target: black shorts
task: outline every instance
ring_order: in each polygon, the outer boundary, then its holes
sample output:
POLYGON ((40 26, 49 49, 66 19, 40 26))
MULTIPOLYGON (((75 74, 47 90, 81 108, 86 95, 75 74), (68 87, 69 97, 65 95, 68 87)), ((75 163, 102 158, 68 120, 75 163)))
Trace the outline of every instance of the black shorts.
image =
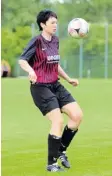
POLYGON ((65 105, 72 102, 75 102, 75 100, 71 95, 64 87, 64 86, 60 84, 61 83, 57 81, 53 83, 41 83, 31 84, 30 91, 31 89, 31 94, 33 98, 33 100, 36 106, 39 108, 43 115, 45 115, 52 110, 57 108, 61 108, 60 109, 65 105))

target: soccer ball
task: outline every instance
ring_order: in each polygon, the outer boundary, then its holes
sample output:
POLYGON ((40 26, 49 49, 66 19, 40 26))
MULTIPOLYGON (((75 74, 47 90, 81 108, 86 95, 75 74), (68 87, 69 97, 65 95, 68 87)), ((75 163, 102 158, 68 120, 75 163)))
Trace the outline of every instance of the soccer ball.
POLYGON ((89 26, 88 22, 81 18, 75 18, 69 22, 68 27, 68 34, 73 37, 76 38, 82 38, 86 37, 89 31, 89 26))

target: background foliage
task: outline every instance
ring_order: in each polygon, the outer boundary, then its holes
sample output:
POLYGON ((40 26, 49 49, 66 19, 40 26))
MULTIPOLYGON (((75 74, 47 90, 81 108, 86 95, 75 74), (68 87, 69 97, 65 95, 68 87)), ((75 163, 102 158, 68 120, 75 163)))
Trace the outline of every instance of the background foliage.
POLYGON ((37 35, 39 32, 36 23, 36 16, 41 9, 48 8, 54 10, 57 14, 59 18, 59 27, 58 34, 60 38, 60 53, 63 59, 62 61, 63 63, 67 62, 67 71, 70 72, 70 69, 74 75, 78 76, 78 69, 79 65, 78 61, 79 57, 79 41, 72 38, 68 37, 67 32, 67 25, 70 20, 76 17, 80 17, 86 19, 90 24, 90 30, 88 38, 83 41, 84 63, 83 76, 86 76, 86 72, 87 68, 93 70, 93 77, 99 76, 103 76, 102 68, 104 70, 105 41, 105 23, 108 23, 109 40, 108 41, 109 46, 108 50, 109 64, 108 68, 109 72, 109 76, 112 76, 111 72, 112 64, 112 32, 112 5, 111 0, 78 0, 66 1, 62 4, 58 2, 52 3, 48 1, 32 0, 19 0, 18 2, 14 0, 3 0, 2 3, 2 59, 7 60, 10 64, 13 70, 15 67, 18 58, 22 52, 25 46, 32 37, 32 35, 37 35), (98 66, 99 73, 97 73, 97 66, 100 65, 100 71, 98 66), (32 34, 32 24, 34 24, 34 30, 32 34), (72 65, 74 67, 75 72, 73 73, 72 65), (70 59, 73 64, 69 64, 70 59))

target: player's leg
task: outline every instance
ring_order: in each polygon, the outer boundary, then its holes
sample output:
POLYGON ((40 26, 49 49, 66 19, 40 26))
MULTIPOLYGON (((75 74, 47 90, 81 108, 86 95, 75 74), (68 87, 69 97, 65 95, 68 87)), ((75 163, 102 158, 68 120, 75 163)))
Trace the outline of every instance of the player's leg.
POLYGON ((50 171, 63 171, 63 169, 62 169, 57 165, 58 153, 60 147, 61 137, 62 130, 63 126, 63 118, 59 108, 53 110, 52 111, 47 113, 46 116, 50 121, 51 123, 51 127, 48 137, 48 163, 47 170, 50 171))
POLYGON ((68 123, 65 127, 62 135, 61 141, 61 145, 59 150, 60 152, 60 158, 62 162, 63 165, 68 168, 70 167, 70 165, 67 159, 66 155, 66 151, 70 144, 72 140, 78 131, 78 129, 82 119, 82 111, 78 104, 76 103, 78 102, 74 102, 70 103, 62 107, 62 112, 66 113, 67 114, 69 118, 68 123))
POLYGON ((59 151, 59 157, 61 160, 63 165, 68 168, 70 167, 70 165, 65 154, 65 153, 73 138, 76 134, 82 118, 82 112, 79 106, 76 102, 74 98, 71 95, 64 87, 65 86, 61 85, 58 81, 56 96, 57 95, 59 102, 60 107, 62 112, 66 113, 68 115, 69 119, 68 123, 65 127, 62 135, 61 141, 61 145, 59 151))
POLYGON ((51 122, 51 127, 50 132, 48 136, 48 163, 47 170, 50 171, 56 172, 58 171, 62 171, 62 169, 56 164, 57 162, 58 155, 58 151, 60 146, 61 136, 61 132, 63 124, 63 119, 60 111, 58 102, 56 97, 51 91, 49 87, 45 85, 38 84, 36 85, 31 85, 31 92, 35 105, 39 108, 43 115, 47 117, 51 122))
POLYGON ((67 126, 66 126, 64 131, 65 131, 66 134, 68 131, 68 135, 71 135, 67 138, 69 138, 68 143, 66 140, 66 146, 64 150, 66 150, 70 143, 72 139, 78 130, 80 123, 81 123, 83 114, 81 109, 77 102, 72 102, 68 104, 63 106, 62 108, 62 112, 66 113, 67 114, 69 119, 68 122, 67 126))

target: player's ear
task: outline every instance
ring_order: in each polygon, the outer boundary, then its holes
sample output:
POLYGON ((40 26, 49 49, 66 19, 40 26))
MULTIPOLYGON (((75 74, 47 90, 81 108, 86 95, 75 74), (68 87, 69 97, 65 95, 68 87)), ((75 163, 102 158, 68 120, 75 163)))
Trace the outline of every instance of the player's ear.
POLYGON ((42 28, 43 30, 45 28, 45 24, 41 22, 40 25, 42 28))

